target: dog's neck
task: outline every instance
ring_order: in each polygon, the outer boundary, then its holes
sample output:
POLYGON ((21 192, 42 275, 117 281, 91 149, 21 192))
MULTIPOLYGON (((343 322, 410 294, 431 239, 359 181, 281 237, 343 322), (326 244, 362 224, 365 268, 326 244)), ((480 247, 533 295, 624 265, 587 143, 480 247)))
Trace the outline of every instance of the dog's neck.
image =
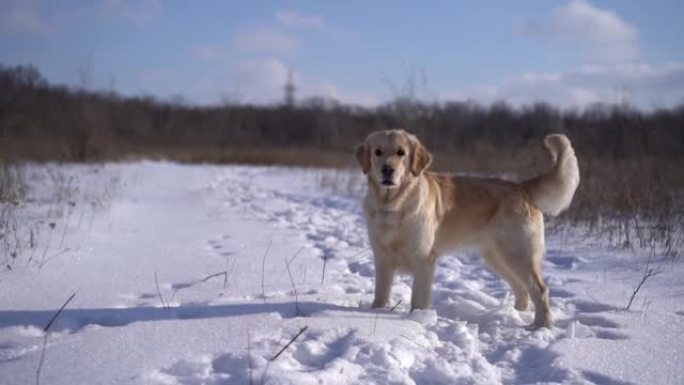
POLYGON ((378 183, 373 178, 369 177, 369 194, 373 194, 377 205, 376 209, 381 212, 395 212, 401 209, 410 193, 418 187, 422 175, 414 178, 410 178, 405 181, 397 188, 390 188, 383 186, 378 183))

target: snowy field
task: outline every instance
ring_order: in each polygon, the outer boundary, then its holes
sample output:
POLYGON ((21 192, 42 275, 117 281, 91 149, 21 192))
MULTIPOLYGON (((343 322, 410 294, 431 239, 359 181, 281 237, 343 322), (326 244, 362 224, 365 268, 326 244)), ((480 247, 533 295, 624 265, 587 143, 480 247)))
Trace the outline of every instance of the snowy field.
POLYGON ((684 268, 680 262, 663 265, 661 274, 646 280, 629 311, 622 310, 644 273, 645 256, 586 241, 581 231, 560 234, 548 233, 543 273, 549 285, 555 327, 532 332, 523 329, 532 320, 533 312, 517 313, 507 286, 484 267, 476 254, 466 252, 440 258, 433 288, 433 310, 408 313, 411 280, 402 277, 395 282, 391 309, 371 310, 374 271, 357 194, 341 194, 320 186, 326 171, 246 166, 193 166, 145 162, 141 163, 62 167, 57 181, 65 204, 57 204, 54 189, 44 189, 40 168, 28 173, 34 179, 31 203, 18 206, 21 239, 31 238, 30 245, 11 258, 11 268, 0 271, 0 384, 89 384, 502 384, 558 383, 565 384, 684 384, 684 268), (43 329, 73 292, 73 298, 50 326, 47 341, 43 329), (305 330, 284 351, 284 347, 301 331, 305 330))

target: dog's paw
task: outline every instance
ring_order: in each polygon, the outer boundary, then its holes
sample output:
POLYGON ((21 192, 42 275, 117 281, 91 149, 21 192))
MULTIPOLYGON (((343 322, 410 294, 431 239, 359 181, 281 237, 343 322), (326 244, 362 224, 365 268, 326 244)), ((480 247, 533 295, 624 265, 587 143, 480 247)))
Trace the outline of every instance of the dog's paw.
POLYGON ((525 329, 532 332, 532 331, 536 331, 543 328, 547 328, 549 329, 552 327, 553 323, 550 319, 547 319, 543 320, 536 320, 531 324, 525 327, 525 329))
POLYGON ((386 304, 385 302, 375 300, 375 301, 372 302, 371 307, 372 308, 374 309, 379 308, 383 308, 387 305, 386 304))
POLYGON ((528 309, 529 305, 529 298, 522 298, 516 297, 514 305, 514 309, 518 311, 524 311, 528 309))

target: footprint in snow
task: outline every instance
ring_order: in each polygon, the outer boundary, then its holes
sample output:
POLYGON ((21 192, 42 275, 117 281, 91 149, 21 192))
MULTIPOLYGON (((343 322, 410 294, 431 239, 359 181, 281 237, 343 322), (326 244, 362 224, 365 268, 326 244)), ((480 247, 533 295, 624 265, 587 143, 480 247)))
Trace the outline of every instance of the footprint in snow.
POLYGON ((575 270, 578 266, 584 262, 581 258, 571 255, 568 255, 552 253, 545 257, 545 260, 556 266, 556 267, 571 270, 575 270))
POLYGON ((373 277, 374 275, 374 271, 373 267, 369 264, 367 263, 353 262, 348 264, 348 266, 349 270, 353 273, 357 273, 360 275, 364 277, 373 277))
POLYGON ((620 327, 619 324, 605 317, 598 315, 588 315, 580 314, 576 319, 583 324, 589 326, 595 326, 599 327, 616 329, 620 327))
POLYGON ((207 241, 208 248, 217 255, 223 257, 229 257, 235 255, 235 252, 233 251, 224 250, 226 245, 222 242, 231 238, 231 235, 224 235, 219 239, 212 239, 207 241))
POLYGON ((629 339, 629 336, 625 333, 613 330, 596 330, 595 333, 595 337, 600 339, 615 340, 624 340, 629 339))
POLYGON ((577 311, 581 313, 595 313, 609 311, 618 310, 619 308, 614 306, 597 302, 583 301, 577 301, 573 303, 577 311))
POLYGON ((215 373, 230 375, 232 380, 235 380, 237 384, 242 380, 246 380, 249 375, 248 369, 250 364, 246 355, 233 352, 222 354, 211 361, 212 368, 215 373))
POLYGON ((333 360, 339 358, 346 351, 352 347, 356 335, 356 331, 335 331, 333 332, 313 332, 306 335, 304 339, 299 342, 293 352, 292 357, 299 362, 300 365, 310 368, 322 369, 333 360))
POLYGON ((634 383, 622 381, 620 380, 614 379, 603 374, 598 373, 590 371, 582 371, 582 375, 589 381, 596 384, 611 385, 634 385, 634 383))
POLYGON ((576 296, 575 294, 569 291, 563 289, 555 288, 551 287, 553 288, 550 288, 550 297, 553 298, 571 298, 576 296))
POLYGON ((566 335, 570 338, 587 338, 592 337, 600 339, 613 340, 622 340, 629 339, 629 336, 625 333, 619 330, 620 325, 617 323, 599 315, 584 315, 580 314, 577 318, 569 323, 567 327, 567 331, 566 335))

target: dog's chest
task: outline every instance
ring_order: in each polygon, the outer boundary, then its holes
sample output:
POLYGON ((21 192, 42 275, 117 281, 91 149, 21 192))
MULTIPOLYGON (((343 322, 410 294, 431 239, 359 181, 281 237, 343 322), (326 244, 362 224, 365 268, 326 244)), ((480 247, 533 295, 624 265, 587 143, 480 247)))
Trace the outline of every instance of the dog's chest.
POLYGON ((384 252, 398 257, 404 254, 414 254, 422 245, 421 239, 424 235, 418 219, 411 216, 407 217, 402 212, 385 212, 377 211, 370 214, 368 218, 369 222, 369 235, 373 244, 377 247, 381 248, 384 252))
POLYGON ((369 218, 370 222, 372 222, 372 227, 373 227, 385 233, 397 232, 401 228, 404 223, 404 217, 403 213, 396 211, 385 211, 377 210, 370 213, 369 218))

